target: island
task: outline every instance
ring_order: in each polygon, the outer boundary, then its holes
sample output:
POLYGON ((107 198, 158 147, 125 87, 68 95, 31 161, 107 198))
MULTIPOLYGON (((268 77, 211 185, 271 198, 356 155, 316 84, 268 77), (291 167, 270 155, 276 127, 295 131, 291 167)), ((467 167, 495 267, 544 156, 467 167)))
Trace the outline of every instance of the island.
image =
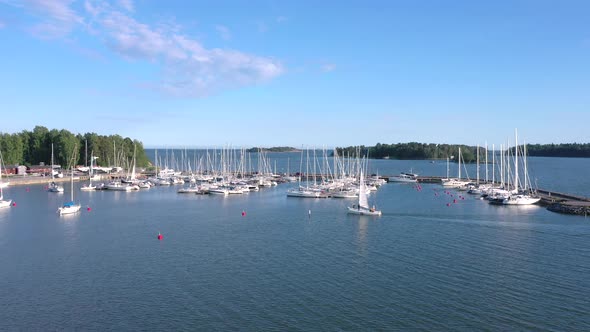
POLYGON ((248 151, 246 152, 260 152, 258 151, 267 152, 299 152, 302 150, 291 147, 272 147, 268 148, 260 147, 254 147, 246 150, 248 151))

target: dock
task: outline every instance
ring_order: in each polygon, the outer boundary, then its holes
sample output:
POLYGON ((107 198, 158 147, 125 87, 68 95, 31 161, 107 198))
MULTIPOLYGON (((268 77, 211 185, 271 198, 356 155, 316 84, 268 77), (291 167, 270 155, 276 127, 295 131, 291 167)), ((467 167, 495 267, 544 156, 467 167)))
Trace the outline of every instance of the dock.
MULTIPOLYGON (((590 198, 582 196, 559 192, 542 189, 536 189, 535 192, 541 198, 539 205, 545 206, 550 211, 559 213, 579 215, 587 216, 590 215, 590 198)), ((418 183, 441 183, 441 180, 445 177, 429 176, 418 176, 418 183)), ((480 181, 481 184, 486 182, 480 181)), ((383 178, 387 180, 386 177, 381 177, 383 178)))
MULTIPOLYGON (((538 205, 544 206, 550 211, 559 213, 581 215, 586 216, 590 215, 590 198, 582 196, 542 189, 536 189, 536 194, 542 198, 538 205)), ((52 179, 46 176, 11 176, 5 177, 5 181, 10 182, 10 186, 44 184, 48 184, 52 181, 61 183, 70 181, 70 176, 63 175, 65 177, 52 179)), ((417 181, 420 183, 440 184, 444 177, 438 176, 418 176, 417 181)), ((327 174, 309 174, 300 176, 302 180, 308 179, 312 181, 330 178, 331 176, 327 174)), ((118 174, 103 174, 101 181, 108 181, 121 177, 123 173, 118 174)), ((88 181, 89 176, 83 174, 74 176, 74 181, 88 181)), ((383 175, 378 177, 389 182, 389 178, 394 176, 383 175)), ((139 177, 146 178, 145 173, 139 177)), ((480 181, 480 183, 485 183, 485 181, 480 181)))

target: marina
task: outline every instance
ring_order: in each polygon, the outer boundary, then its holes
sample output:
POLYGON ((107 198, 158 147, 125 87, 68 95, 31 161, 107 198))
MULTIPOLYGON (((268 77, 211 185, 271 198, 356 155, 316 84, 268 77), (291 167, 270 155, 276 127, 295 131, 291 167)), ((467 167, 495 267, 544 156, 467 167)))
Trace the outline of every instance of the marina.
POLYGON ((590 331, 590 160, 587 57, 590 2, 506 1, 415 2, 411 1, 316 2, 312 1, 218 1, 54 0, 18 1, 0 1, 0 32, 3 38, 1 73, 3 120, 0 133, 0 331, 466 331, 590 331))
MULTIPOLYGON (((587 216, 590 212, 590 198, 584 196, 561 192, 542 189, 535 189, 535 191, 541 199, 539 205, 545 206, 552 212, 581 215, 587 216)), ((42 177, 18 177, 14 176, 10 178, 10 186, 25 186, 47 184, 48 180, 42 177)), ((407 183, 418 183, 441 184, 442 176, 415 176, 416 181, 405 182, 407 183)), ((108 183, 122 178, 122 174, 112 176, 108 175, 102 176, 98 182, 105 181, 107 182, 102 182, 103 186, 98 186, 95 190, 105 190, 109 188, 103 183, 108 183)), ((315 198, 346 197, 338 192, 326 192, 324 193, 310 194, 310 196, 315 198)), ((324 174, 308 174, 307 176, 311 181, 325 179, 330 175, 324 174)), ((181 188, 179 192, 186 193, 192 193, 203 194, 199 190, 188 187, 181 188)), ((89 175, 80 174, 76 176, 76 181, 83 182, 89 180, 89 175)), ((70 181, 69 177, 57 178, 51 180, 57 183, 70 181)), ((383 175, 378 178, 386 182, 390 182, 390 178, 395 176, 383 175)), ((140 174, 138 179, 148 179, 149 176, 140 174)), ((280 177, 276 177, 279 182, 288 182, 280 177)), ((249 177, 255 174, 244 174, 249 177)), ((114 184, 111 188, 120 187, 114 184)), ((139 191, 139 187, 131 189, 139 191)), ((499 185, 499 183, 488 183, 489 184, 499 185)), ((464 181, 470 182, 469 178, 464 181)), ((301 195, 292 195, 295 196, 303 196, 301 195)))
MULTIPOLYGON (((11 185, 4 192, 18 205, 0 211, 0 283, 9 291, 0 299, 6 330, 102 329, 105 325, 118 330, 134 329, 161 330, 172 324, 182 330, 330 329, 355 330, 364 329, 387 330, 394 326, 404 329, 437 330, 527 330, 531 325, 540 330, 552 330, 562 326, 590 327, 585 305, 590 290, 587 242, 590 226, 585 218, 553 213, 537 205, 513 207, 491 205, 459 190, 450 190, 448 195, 440 184, 384 184, 368 198, 382 212, 382 216, 361 216, 348 214, 346 209, 357 201, 344 199, 303 199, 286 197, 286 191, 299 185, 290 181, 241 195, 178 195, 178 186, 160 186, 132 192, 78 191, 83 181, 73 183, 82 209, 76 214, 59 216, 55 210, 69 194, 69 185, 64 194, 47 193, 43 184, 25 186, 11 185), (548 315, 532 314, 541 310, 548 315)), ((389 161, 389 168, 408 169, 406 161, 389 161)), ((374 162, 384 174, 397 174, 380 162, 374 162)), ((432 163, 414 162, 423 174, 432 163)))

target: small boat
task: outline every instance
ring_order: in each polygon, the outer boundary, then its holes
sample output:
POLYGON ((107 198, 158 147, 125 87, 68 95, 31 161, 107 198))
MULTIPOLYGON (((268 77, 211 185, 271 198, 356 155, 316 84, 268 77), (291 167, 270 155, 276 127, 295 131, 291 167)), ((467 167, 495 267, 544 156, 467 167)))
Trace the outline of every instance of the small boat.
POLYGON ((298 187, 300 188, 295 188, 287 190, 287 196, 290 197, 315 198, 322 198, 322 192, 320 191, 309 189, 310 188, 298 187))
POLYGON ((208 193, 214 195, 219 195, 228 196, 229 194, 229 190, 226 188, 224 187, 212 188, 213 187, 209 188, 208 193))
POLYGON ((71 190, 70 188, 71 194, 70 201, 65 203, 64 203, 62 207, 58 208, 58 212, 60 215, 71 214, 79 212, 81 208, 81 204, 75 204, 74 201, 73 179, 73 169, 72 167, 71 174, 71 190))
POLYGON ((411 183, 413 183, 417 182, 417 179, 418 175, 413 173, 411 173, 401 172, 400 174, 395 176, 389 177, 389 182, 411 183))
POLYGON ((200 193, 202 189, 195 185, 191 185, 188 187, 182 188, 177 191, 177 193, 181 194, 182 193, 200 193))
POLYGON ((132 191, 139 190, 139 186, 138 185, 130 184, 124 184, 119 181, 113 181, 106 185, 107 190, 122 191, 132 191))
POLYGON ((358 195, 356 190, 352 189, 343 189, 339 190, 333 191, 329 193, 330 197, 335 198, 358 198, 358 195))
POLYGON ((50 192, 61 193, 65 192, 63 186, 59 185, 53 181, 56 173, 58 173, 54 170, 53 161, 53 156, 54 158, 53 149, 53 143, 51 146, 51 175, 52 181, 48 186, 48 191, 50 192))
POLYGON ((64 192, 64 190, 63 186, 59 185, 53 181, 49 184, 48 189, 49 192, 62 193, 64 192))
POLYGON ((94 177, 93 170, 93 166, 94 160, 98 158, 99 157, 94 157, 92 153, 91 156, 91 162, 90 166, 88 170, 89 174, 89 183, 84 185, 79 189, 82 191, 95 191, 96 189, 96 185, 93 185, 92 180, 93 182, 94 177))
POLYGON ((381 216, 382 212, 376 209, 375 206, 369 208, 367 193, 364 182, 363 176, 363 172, 361 170, 359 182, 359 187, 358 204, 351 207, 347 207, 348 213, 351 214, 364 215, 377 216, 381 216))

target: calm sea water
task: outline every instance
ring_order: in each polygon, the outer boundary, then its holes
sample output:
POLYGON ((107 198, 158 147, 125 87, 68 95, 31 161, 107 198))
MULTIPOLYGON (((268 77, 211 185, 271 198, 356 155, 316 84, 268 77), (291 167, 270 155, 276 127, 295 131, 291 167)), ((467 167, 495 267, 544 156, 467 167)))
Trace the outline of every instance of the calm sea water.
MULTIPOLYGON (((292 183, 248 194, 226 197, 176 194, 177 187, 158 187, 137 192, 74 192, 84 208, 78 215, 59 217, 54 211, 70 195, 67 187, 65 195, 47 193, 42 186, 11 187, 4 192, 17 203, 16 207, 0 210, 0 315, 3 330, 291 330, 481 330, 522 331, 590 330, 590 219, 552 213, 541 207, 496 207, 461 193, 445 194, 438 185, 423 185, 421 191, 410 185, 386 184, 369 198, 384 212, 381 218, 346 215, 347 200, 288 198, 285 193, 292 183), (155 239, 159 231, 165 236, 161 242, 155 239)), ((529 158, 532 178, 537 178, 539 187, 588 195, 588 159, 529 158)), ((393 174, 411 170, 424 175, 446 175, 446 162, 380 160, 370 162, 372 173, 393 174)), ((269 154, 270 160, 277 159, 277 172, 289 162, 291 172, 298 171, 298 154, 269 154)), ((450 170, 456 174, 456 164, 450 170)))

